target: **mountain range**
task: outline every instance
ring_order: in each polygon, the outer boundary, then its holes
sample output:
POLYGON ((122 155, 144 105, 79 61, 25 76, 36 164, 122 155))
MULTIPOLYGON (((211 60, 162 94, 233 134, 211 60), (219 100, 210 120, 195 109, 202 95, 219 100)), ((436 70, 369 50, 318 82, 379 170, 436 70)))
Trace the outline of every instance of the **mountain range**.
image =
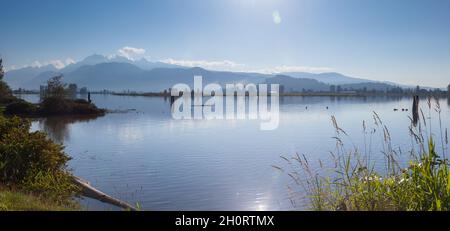
POLYGON ((381 82, 359 78, 350 77, 334 72, 317 74, 302 72, 294 72, 274 74, 268 74, 222 71, 212 71, 197 67, 190 68, 161 62, 151 62, 145 59, 131 60, 125 57, 117 56, 110 58, 100 55, 91 55, 79 62, 68 65, 60 70, 51 65, 36 67, 29 67, 8 71, 5 75, 6 82, 14 89, 22 88, 23 89, 36 90, 50 78, 57 75, 63 75, 63 81, 67 83, 74 83, 81 87, 86 87, 91 90, 96 91, 102 90, 123 91, 127 90, 139 92, 159 92, 169 88, 178 83, 185 83, 192 86, 193 76, 199 75, 203 76, 203 84, 216 83, 223 85, 230 83, 277 83, 284 86, 285 91, 297 92, 306 90, 317 91, 328 91, 331 85, 338 85, 348 89, 368 89, 383 90, 399 86, 393 83, 381 82))

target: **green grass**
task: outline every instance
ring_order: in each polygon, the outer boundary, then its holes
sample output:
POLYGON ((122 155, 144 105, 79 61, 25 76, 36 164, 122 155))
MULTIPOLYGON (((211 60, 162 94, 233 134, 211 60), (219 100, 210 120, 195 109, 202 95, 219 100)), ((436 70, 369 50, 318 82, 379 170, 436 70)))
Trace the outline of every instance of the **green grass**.
POLYGON ((38 197, 30 194, 8 190, 4 190, 0 189, 0 211, 69 211, 78 209, 73 207, 62 206, 38 197))

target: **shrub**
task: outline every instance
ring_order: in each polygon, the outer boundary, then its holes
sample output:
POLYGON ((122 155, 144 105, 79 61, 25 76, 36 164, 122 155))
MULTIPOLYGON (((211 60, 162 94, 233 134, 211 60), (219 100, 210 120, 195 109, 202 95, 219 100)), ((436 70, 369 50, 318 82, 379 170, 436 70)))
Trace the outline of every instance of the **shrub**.
POLYGON ((21 184, 25 190, 32 192, 39 195, 44 198, 49 199, 58 204, 73 204, 71 199, 76 193, 79 189, 73 182, 73 178, 71 174, 65 171, 57 171, 53 172, 36 169, 31 169, 25 177, 21 184))
POLYGON ((14 115, 12 114, 21 115, 33 115, 37 113, 39 109, 38 106, 21 99, 17 99, 10 103, 5 107, 5 111, 3 111, 7 114, 14 115))
POLYGON ((58 115, 71 114, 72 112, 72 102, 63 98, 55 97, 48 97, 44 99, 43 99, 40 105, 41 105, 41 113, 51 115, 58 115))
POLYGON ((14 95, 13 97, 12 92, 8 85, 2 80, 0 80, 0 104, 5 104, 10 102, 14 99, 14 95))
POLYGON ((75 99, 74 102, 78 104, 90 104, 87 100, 83 99, 75 99))
POLYGON ((82 115, 101 115, 105 113, 105 110, 97 108, 96 106, 86 101, 87 102, 74 102, 72 106, 72 110, 73 114, 82 115))
POLYGON ((29 132, 31 124, 29 120, 21 119, 17 117, 7 118, 0 116, 0 182, 4 185, 10 185, 21 188, 47 196, 53 196, 59 200, 68 199, 77 193, 71 182, 72 175, 66 169, 70 157, 65 154, 62 146, 53 142, 47 138, 45 133, 41 132, 29 132))

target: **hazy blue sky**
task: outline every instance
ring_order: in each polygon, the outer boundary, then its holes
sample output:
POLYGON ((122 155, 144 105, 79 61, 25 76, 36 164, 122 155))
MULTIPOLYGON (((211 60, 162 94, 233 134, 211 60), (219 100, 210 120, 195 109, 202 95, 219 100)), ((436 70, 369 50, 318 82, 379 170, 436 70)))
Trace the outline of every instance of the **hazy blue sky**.
POLYGON ((217 69, 270 71, 277 70, 334 71, 358 77, 442 87, 450 83, 450 1, 424 0, 229 0, 167 0, 163 1, 81 0, 74 1, 48 0, 0 0, 0 54, 5 60, 6 67, 10 69, 38 62, 42 64, 52 62, 69 63, 94 53, 107 55, 118 54, 118 50, 126 46, 136 48, 122 50, 122 54, 188 65, 200 65, 217 69))

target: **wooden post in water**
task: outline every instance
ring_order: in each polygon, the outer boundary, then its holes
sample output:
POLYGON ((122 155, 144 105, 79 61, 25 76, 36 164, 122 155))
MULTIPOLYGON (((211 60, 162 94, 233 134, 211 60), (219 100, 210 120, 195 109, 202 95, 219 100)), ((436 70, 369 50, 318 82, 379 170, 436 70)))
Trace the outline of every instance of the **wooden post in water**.
POLYGON ((417 124, 419 120, 419 97, 420 96, 417 95, 413 96, 413 105, 412 109, 413 121, 413 125, 416 126, 417 126, 417 124))

